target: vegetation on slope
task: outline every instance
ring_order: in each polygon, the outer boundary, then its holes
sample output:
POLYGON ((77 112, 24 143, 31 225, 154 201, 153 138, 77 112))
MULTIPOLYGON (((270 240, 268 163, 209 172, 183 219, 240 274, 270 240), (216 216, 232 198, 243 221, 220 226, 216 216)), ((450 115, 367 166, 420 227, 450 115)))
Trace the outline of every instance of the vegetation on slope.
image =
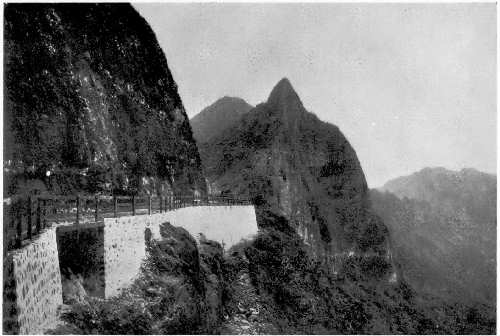
POLYGON ((147 249, 148 256, 143 266, 139 277, 130 288, 123 291, 117 296, 107 300, 91 297, 75 302, 62 315, 63 325, 51 333, 60 334, 199 334, 216 333, 223 315, 223 304, 227 296, 228 280, 225 276, 231 274, 227 269, 220 244, 202 239, 199 247, 186 230, 165 223, 161 227, 162 240, 152 240, 147 249))
MULTIPOLYGON (((244 253, 249 262, 249 268, 252 281, 263 301, 275 308, 267 310, 280 313, 267 314, 267 321, 275 325, 281 333, 319 334, 323 333, 348 334, 492 334, 495 330, 495 317, 487 314, 482 305, 471 307, 458 304, 447 304, 440 300, 422 296, 411 288, 403 278, 396 281, 382 281, 392 274, 391 264, 379 256, 354 255, 346 257, 342 268, 333 272, 330 267, 309 257, 301 238, 291 231, 268 228, 261 231, 254 241, 240 249, 240 253, 244 253)), ((239 252, 233 250, 233 256, 239 252)), ((274 214, 268 217, 274 219, 274 214)))
POLYGON ((162 229, 162 241, 152 241, 148 248, 149 256, 140 277, 131 288, 108 300, 90 298, 73 304, 63 315, 64 324, 52 333, 97 334, 193 334, 244 333, 255 332, 267 334, 415 334, 492 334, 495 329, 494 317, 486 315, 482 306, 469 307, 458 304, 450 305, 431 298, 424 297, 411 289, 403 278, 398 281, 385 281, 394 274, 391 264, 384 258, 377 255, 346 255, 341 268, 336 270, 310 257, 302 240, 289 226, 282 226, 287 220, 268 213, 263 215, 270 225, 260 230, 257 238, 236 245, 224 254, 219 244, 202 239, 198 249, 193 238, 185 230, 165 224, 162 229), (272 222, 279 222, 274 228, 272 222))
POLYGON ((201 162, 186 114, 164 55, 149 24, 128 4, 7 4, 5 8, 5 58, 4 149, 5 195, 33 190, 48 191, 55 193, 71 193, 76 191, 95 192, 135 193, 139 191, 188 193, 197 190, 204 192, 206 188, 201 171, 201 162))

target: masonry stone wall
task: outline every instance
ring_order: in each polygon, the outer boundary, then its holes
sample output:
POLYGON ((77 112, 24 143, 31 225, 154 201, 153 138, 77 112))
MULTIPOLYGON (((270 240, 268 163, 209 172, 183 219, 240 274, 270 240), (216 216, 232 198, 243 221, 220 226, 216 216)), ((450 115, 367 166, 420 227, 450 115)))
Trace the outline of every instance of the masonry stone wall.
MULTIPOLYGON (((100 224, 95 229, 73 226, 69 223, 63 223, 72 227, 63 230, 59 224, 60 241, 66 235, 71 238, 71 229, 80 230, 84 229, 92 233, 92 246, 99 246, 100 239, 103 239, 102 252, 99 247, 95 249, 98 256, 103 253, 104 275, 104 297, 111 297, 130 285, 139 273, 141 265, 146 256, 145 233, 148 228, 153 239, 160 239, 160 224, 168 222, 173 225, 185 228, 197 240, 201 232, 207 239, 218 241, 228 248, 245 238, 249 238, 258 232, 254 206, 199 206, 179 209, 159 214, 104 219, 104 225, 100 224)), ((58 322, 58 309, 63 302, 59 253, 55 226, 45 230, 27 245, 20 249, 9 252, 4 258, 4 301, 3 305, 4 321, 4 333, 36 334, 41 333, 56 326, 58 322)), ((79 253, 80 248, 77 252, 66 251, 61 254, 64 260, 71 259, 71 253, 79 253), (68 258, 64 259, 64 253, 69 254, 68 258)), ((65 245, 60 242, 59 248, 65 249, 65 245)), ((91 241, 87 238, 78 241, 91 241)))
POLYGON ((223 243, 226 249, 237 243, 242 239, 248 238, 257 233, 257 225, 255 211, 253 206, 198 206, 178 209, 160 214, 135 216, 104 219, 104 249, 105 271, 105 297, 110 297, 119 293, 121 289, 128 287, 139 274, 141 264, 146 256, 145 232, 148 227, 153 239, 160 239, 160 224, 167 222, 175 226, 184 227, 194 238, 199 239, 200 232, 208 239, 223 243))
POLYGON ((62 302, 62 290, 55 228, 49 228, 43 232, 28 245, 20 249, 10 252, 4 262, 8 262, 4 267, 8 272, 4 281, 4 290, 9 291, 3 295, 8 302, 3 302, 9 306, 9 315, 4 317, 4 326, 9 328, 3 332, 13 332, 21 334, 39 334, 57 325, 57 311, 62 302))
POLYGON ((149 216, 145 215, 140 216, 113 218, 105 219, 104 228, 104 251, 105 273, 105 297, 107 298, 117 294, 121 288, 128 287, 139 272, 141 264, 146 255, 145 234, 145 229, 148 225, 149 220, 149 216))

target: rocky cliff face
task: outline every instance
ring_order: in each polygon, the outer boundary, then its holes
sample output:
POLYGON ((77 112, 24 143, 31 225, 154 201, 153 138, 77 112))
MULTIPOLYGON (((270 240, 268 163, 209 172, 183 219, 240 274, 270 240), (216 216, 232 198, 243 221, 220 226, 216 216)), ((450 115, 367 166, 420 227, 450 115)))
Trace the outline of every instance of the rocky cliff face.
POLYGON ((223 132, 208 143, 199 145, 207 178, 214 189, 224 193, 233 193, 250 197, 259 205, 286 219, 317 257, 331 257, 347 253, 371 252, 386 253, 387 233, 384 225, 370 210, 366 180, 355 152, 338 127, 321 121, 314 115, 306 111, 288 79, 283 79, 273 89, 266 103, 261 104, 246 114, 236 126, 223 132))
POLYGON ((198 143, 204 143, 208 141, 213 137, 232 127, 237 124, 244 114, 251 110, 253 107, 240 98, 226 96, 218 100, 214 103, 204 109, 190 120, 190 121, 194 136, 198 143))
POLYGON ((5 10, 4 160, 6 194, 20 193, 29 189, 49 190, 55 193, 68 193, 76 191, 132 193, 140 191, 154 192, 171 190, 178 193, 203 192, 207 189, 201 172, 201 163, 184 108, 164 55, 152 31, 146 21, 128 4, 7 4, 5 10))
POLYGON ((381 189, 387 192, 371 191, 374 208, 388 226, 391 232, 395 250, 402 265, 408 280, 415 288, 441 296, 448 299, 485 302, 495 305, 496 291, 496 176, 469 169, 465 169, 457 172, 439 168, 427 168, 414 174, 389 181, 381 189))

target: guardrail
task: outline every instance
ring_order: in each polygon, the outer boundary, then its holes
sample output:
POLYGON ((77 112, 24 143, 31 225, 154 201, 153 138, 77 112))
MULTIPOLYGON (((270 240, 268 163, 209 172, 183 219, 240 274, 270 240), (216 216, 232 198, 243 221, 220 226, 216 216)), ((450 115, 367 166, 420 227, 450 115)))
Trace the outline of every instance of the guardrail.
POLYGON ((4 200, 4 251, 23 246, 23 241, 30 240, 44 229, 56 223, 73 221, 77 225, 84 223, 94 223, 103 222, 104 218, 160 213, 180 208, 193 206, 246 205, 252 204, 247 199, 210 195, 203 197, 196 197, 191 195, 179 196, 107 196, 103 195, 89 196, 75 195, 77 196, 15 196, 4 200))

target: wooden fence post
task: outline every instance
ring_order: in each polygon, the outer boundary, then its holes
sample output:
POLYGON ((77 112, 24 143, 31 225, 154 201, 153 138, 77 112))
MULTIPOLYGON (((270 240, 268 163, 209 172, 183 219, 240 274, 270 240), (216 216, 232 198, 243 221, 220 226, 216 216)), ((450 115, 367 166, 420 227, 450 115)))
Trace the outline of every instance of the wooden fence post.
POLYGON ((43 209, 42 213, 43 217, 43 224, 42 228, 45 229, 47 225, 46 214, 47 213, 46 210, 46 201, 44 198, 42 203, 43 205, 43 209))
POLYGON ((16 214, 17 224, 16 228, 17 234, 16 241, 16 245, 19 249, 22 245, 22 214, 19 208, 19 204, 18 203, 16 214))
POLYGON ((148 215, 151 215, 151 197, 152 196, 148 195, 148 215))
POLYGON ((39 197, 37 200, 37 213, 36 224, 36 228, 37 234, 40 233, 41 229, 41 204, 40 206, 41 201, 39 197))
POLYGON ((135 195, 133 195, 132 198, 132 215, 135 216, 136 209, 135 208, 135 195))
POLYGON ((77 226, 79 224, 80 210, 80 196, 78 195, 76 199, 76 222, 77 226))
POLYGON ((95 197, 95 223, 99 222, 98 221, 98 209, 99 201, 99 197, 97 194, 95 197))
POLYGON ((117 198, 115 194, 113 197, 113 198, 114 214, 115 219, 117 216, 117 198))
POLYGON ((31 196, 28 196, 27 203, 27 235, 29 240, 33 239, 32 238, 32 211, 31 196))

